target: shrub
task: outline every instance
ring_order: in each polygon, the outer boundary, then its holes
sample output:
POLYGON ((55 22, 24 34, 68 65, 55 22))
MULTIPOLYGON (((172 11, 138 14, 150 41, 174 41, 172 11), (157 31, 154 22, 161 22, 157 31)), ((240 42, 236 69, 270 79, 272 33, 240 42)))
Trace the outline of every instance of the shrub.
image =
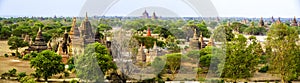
POLYGON ((70 76, 69 72, 65 71, 64 72, 64 77, 69 77, 70 76))
POLYGON ((29 54, 26 54, 23 58, 23 60, 29 60, 31 58, 29 54))
POLYGON ((260 68, 259 72, 264 73, 266 73, 268 70, 268 66, 262 66, 264 67, 260 68))
POLYGON ((15 76, 17 71, 14 67, 13 69, 8 71, 10 76, 15 76))
POLYGON ((8 54, 4 54, 5 57, 8 57, 8 54))
POLYGON ((67 70, 72 71, 74 68, 75 70, 75 68, 74 64, 69 64, 67 70))
POLYGON ((69 82, 72 83, 79 83, 77 80, 73 79, 69 82))
POLYGON ((18 73, 18 80, 20 80, 24 77, 27 76, 26 73, 27 72, 20 72, 22 73, 18 73))
POLYGON ((20 83, 36 83, 34 79, 34 78, 27 76, 24 77, 20 79, 20 83))

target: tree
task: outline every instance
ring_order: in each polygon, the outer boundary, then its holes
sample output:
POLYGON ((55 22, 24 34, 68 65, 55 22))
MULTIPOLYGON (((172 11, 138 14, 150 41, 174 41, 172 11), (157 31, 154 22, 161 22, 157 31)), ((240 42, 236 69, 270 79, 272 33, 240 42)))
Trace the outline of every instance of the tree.
POLYGON ((234 39, 234 34, 231 32, 233 31, 231 27, 222 25, 220 26, 219 26, 215 29, 217 30, 214 30, 213 38, 214 38, 216 42, 220 42, 231 41, 232 39, 233 37, 234 39), (226 38, 226 40, 222 39, 225 38, 226 38))
POLYGON ((88 44, 84 51, 85 53, 75 58, 77 59, 75 62, 76 71, 76 75, 80 78, 84 80, 86 80, 86 82, 89 82, 94 81, 99 82, 103 81, 104 76, 104 72, 105 73, 112 69, 114 70, 118 68, 116 66, 114 63, 112 58, 109 54, 107 48, 103 45, 97 42, 96 43, 88 44))
POLYGON ((113 28, 111 26, 104 24, 99 24, 98 27, 99 31, 104 31, 102 32, 110 30, 113 28))
POLYGON ((211 33, 208 29, 206 24, 203 20, 201 23, 197 24, 197 28, 198 26, 197 31, 197 32, 199 35, 203 35, 203 37, 209 38, 211 34, 211 33), (200 32, 202 33, 199 33, 200 32))
POLYGON ((241 33, 245 30, 244 29, 248 27, 247 25, 246 27, 246 25, 239 22, 233 22, 231 25, 231 26, 233 29, 233 30, 238 32, 241 33))
POLYGON ((249 44, 251 45, 247 46, 247 40, 244 36, 240 35, 238 35, 238 37, 233 39, 233 41, 229 42, 226 43, 226 62, 221 62, 221 64, 224 64, 224 68, 220 68, 222 67, 220 65, 219 71, 221 75, 221 77, 225 78, 229 78, 235 81, 236 83, 237 79, 244 79, 252 77, 255 71, 255 67, 258 65, 258 61, 259 59, 257 53, 256 55, 253 46, 257 43, 253 42, 249 44))
POLYGON ((0 33, 0 39, 7 39, 11 36, 11 32, 10 28, 6 27, 1 27, 1 24, 0 26, 0 31, 1 35, 0 33))
POLYGON ((9 38, 8 43, 8 45, 11 47, 8 49, 16 49, 16 53, 19 53, 18 50, 21 46, 22 47, 28 46, 28 42, 24 42, 21 38, 14 36, 13 36, 9 38))
POLYGON ((299 57, 299 45, 296 44, 296 43, 299 39, 297 30, 295 28, 289 27, 287 25, 280 23, 276 23, 271 27, 267 35, 268 35, 266 45, 266 49, 267 55, 269 58, 269 69, 273 74, 277 74, 280 76, 281 80, 282 83, 295 79, 297 79, 299 75, 299 65, 300 67, 299 60, 300 62, 299 57))
POLYGON ((42 76, 43 76, 45 81, 47 81, 49 80, 47 79, 53 75, 63 72, 65 68, 64 69, 64 65, 62 61, 62 57, 54 52, 49 50, 45 50, 38 54, 35 58, 31 59, 30 64, 31 64, 31 68, 35 68, 35 72, 38 73, 42 76))
POLYGON ((187 58, 187 57, 179 53, 175 53, 171 54, 167 54, 162 57, 165 58, 166 62, 166 69, 170 70, 172 75, 171 79, 174 79, 175 78, 175 74, 176 74, 178 69, 180 68, 182 56, 184 60, 185 59, 187 58))

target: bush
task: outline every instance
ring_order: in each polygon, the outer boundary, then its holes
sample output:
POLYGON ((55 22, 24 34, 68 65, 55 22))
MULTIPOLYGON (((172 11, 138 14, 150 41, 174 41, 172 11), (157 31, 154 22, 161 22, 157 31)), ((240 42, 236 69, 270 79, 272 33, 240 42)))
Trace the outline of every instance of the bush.
POLYGON ((24 77, 27 76, 26 73, 27 72, 20 72, 22 73, 18 73, 18 80, 20 80, 24 77))
POLYGON ((65 71, 64 72, 64 77, 69 77, 70 76, 69 72, 65 71))
POLYGON ((75 68, 74 64, 69 64, 67 70, 72 71, 74 68, 75 70, 75 68))
POLYGON ((79 83, 77 80, 73 79, 69 82, 72 83, 79 83))
POLYGON ((266 73, 268 70, 268 66, 263 66, 265 67, 260 68, 259 72, 264 73, 266 73))
POLYGON ((29 60, 31 58, 29 54, 26 54, 23 58, 23 60, 29 60))
POLYGON ((14 67, 13 69, 8 71, 10 76, 15 76, 17 71, 14 67))
POLYGON ((24 77, 20 79, 20 83, 36 83, 34 79, 34 78, 27 76, 24 77))
POLYGON ((8 57, 8 54, 4 54, 5 57, 8 57))

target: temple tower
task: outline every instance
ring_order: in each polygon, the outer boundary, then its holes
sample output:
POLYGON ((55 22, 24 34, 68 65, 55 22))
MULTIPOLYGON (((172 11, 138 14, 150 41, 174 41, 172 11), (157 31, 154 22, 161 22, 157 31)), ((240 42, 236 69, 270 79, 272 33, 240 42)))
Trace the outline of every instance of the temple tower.
POLYGON ((295 18, 291 21, 291 25, 289 26, 298 26, 298 23, 295 16, 293 17, 295 18))
POLYGON ((149 15, 147 11, 146 10, 143 12, 143 16, 141 17, 145 18, 149 18, 149 15))
POLYGON ((208 46, 215 46, 215 45, 214 41, 212 37, 210 37, 210 39, 207 45, 208 46))
POLYGON ((146 62, 146 52, 145 54, 144 50, 142 43, 138 51, 137 58, 137 62, 146 62))
POLYGON ((196 29, 194 29, 194 34, 193 38, 189 43, 189 50, 199 50, 200 48, 199 49, 200 45, 197 35, 196 29))
POLYGON ((76 26, 76 17, 73 17, 73 20, 71 29, 69 33, 70 37, 73 39, 78 38, 80 35, 80 33, 77 27, 76 26))
POLYGON ((276 22, 278 24, 280 24, 281 23, 280 16, 276 22))
POLYGON ((264 27, 265 25, 264 20, 263 22, 263 17, 261 17, 259 23, 259 27, 264 27))
POLYGON ((153 12, 152 19, 154 19, 154 20, 158 18, 159 17, 157 17, 155 12, 153 12))
POLYGON ((202 33, 200 33, 199 41, 200 43, 200 47, 199 45, 200 49, 207 47, 206 46, 206 45, 203 39, 202 33))
POLYGON ((40 27, 34 42, 32 46, 33 50, 36 51, 40 52, 47 49, 48 48, 46 43, 42 35, 42 31, 40 27))

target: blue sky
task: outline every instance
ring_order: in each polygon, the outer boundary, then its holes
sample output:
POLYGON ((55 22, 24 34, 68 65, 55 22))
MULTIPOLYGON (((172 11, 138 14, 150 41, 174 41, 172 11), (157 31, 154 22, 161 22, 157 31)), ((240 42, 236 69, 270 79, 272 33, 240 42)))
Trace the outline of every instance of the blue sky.
MULTIPOLYGON (((270 16, 279 17, 291 17, 295 16, 300 17, 300 0, 211 0, 219 16, 224 17, 272 17, 270 16)), ((87 4, 85 0, 0 0, 0 16, 55 16, 53 15, 60 16, 77 16, 82 15, 82 12, 86 10, 83 9, 87 4)), ((100 10, 105 12, 103 13, 99 13, 95 12, 95 13, 90 15, 124 16, 132 13, 135 10, 147 7, 159 7, 167 9, 175 13, 180 16, 199 16, 197 12, 194 11, 192 7, 185 3, 183 2, 188 0, 120 0, 112 5, 108 5, 111 7, 106 10, 100 10)), ((163 13, 164 10, 160 11, 153 9, 146 9, 150 10, 150 14, 155 11, 158 15, 163 16, 168 13, 163 13)), ((103 0, 98 0, 99 5, 104 4, 103 0)), ((96 9, 99 6, 90 6, 95 7, 93 11, 100 11, 96 9)), ((140 14, 138 11, 136 15, 140 14)))

